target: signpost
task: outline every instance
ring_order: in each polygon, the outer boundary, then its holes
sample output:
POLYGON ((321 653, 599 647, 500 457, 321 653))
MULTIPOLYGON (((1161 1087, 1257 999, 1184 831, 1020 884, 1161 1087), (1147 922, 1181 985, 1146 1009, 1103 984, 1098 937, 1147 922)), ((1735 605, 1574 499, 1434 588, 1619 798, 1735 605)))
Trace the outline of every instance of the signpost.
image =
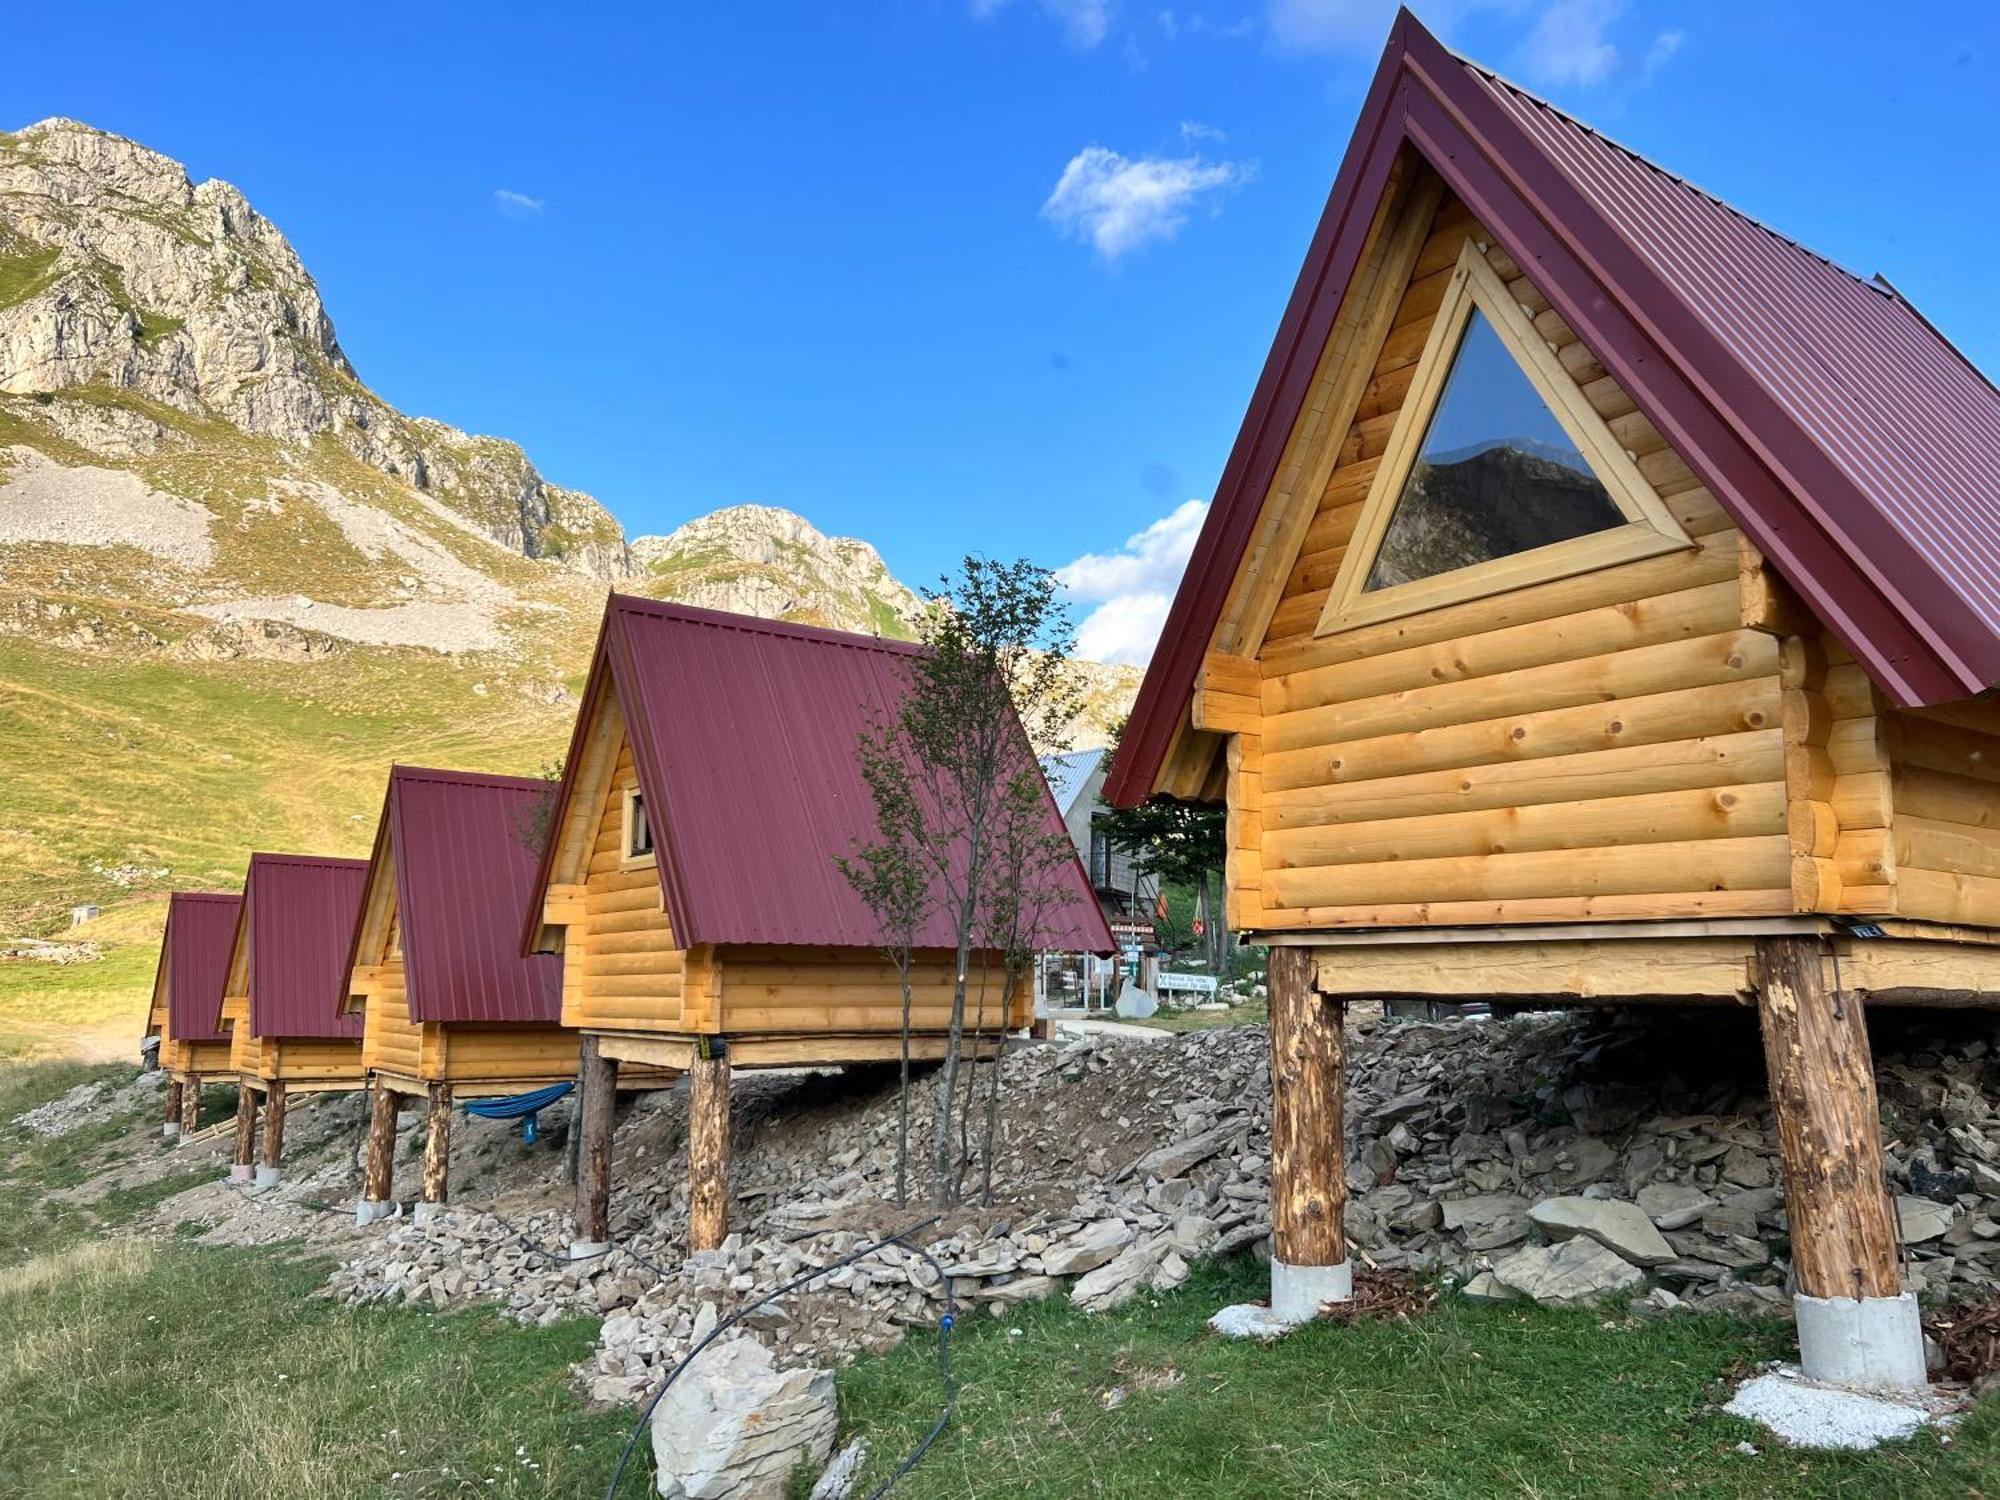
POLYGON ((1215 976, 1168 972, 1161 972, 1157 977, 1157 986, 1161 992, 1180 992, 1214 996, 1218 990, 1218 980, 1215 976))

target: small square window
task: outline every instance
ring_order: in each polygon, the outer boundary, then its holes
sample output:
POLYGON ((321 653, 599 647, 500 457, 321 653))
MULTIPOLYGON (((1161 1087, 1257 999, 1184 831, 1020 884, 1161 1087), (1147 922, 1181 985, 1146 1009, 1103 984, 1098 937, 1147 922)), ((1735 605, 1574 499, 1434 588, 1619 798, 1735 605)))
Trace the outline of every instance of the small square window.
POLYGON ((624 811, 624 858, 629 861, 644 860, 654 855, 653 838, 642 794, 634 787, 626 791, 624 811))

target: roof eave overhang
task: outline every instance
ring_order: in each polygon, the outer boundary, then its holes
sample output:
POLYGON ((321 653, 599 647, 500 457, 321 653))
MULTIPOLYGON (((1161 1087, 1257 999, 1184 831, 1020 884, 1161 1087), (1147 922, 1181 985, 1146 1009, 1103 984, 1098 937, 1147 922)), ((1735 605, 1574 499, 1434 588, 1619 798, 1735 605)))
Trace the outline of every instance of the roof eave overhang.
POLYGON ((1355 267, 1396 157, 1407 146, 1418 152, 1500 241, 1750 537, 1897 704, 1911 706, 1966 699, 2000 680, 2000 640, 1959 600, 1829 457, 1697 320, 1677 295, 1456 58, 1405 11, 1399 15, 1131 715, 1104 794, 1114 805, 1132 806, 1152 796, 1173 741, 1184 726, 1195 681, 1355 267))

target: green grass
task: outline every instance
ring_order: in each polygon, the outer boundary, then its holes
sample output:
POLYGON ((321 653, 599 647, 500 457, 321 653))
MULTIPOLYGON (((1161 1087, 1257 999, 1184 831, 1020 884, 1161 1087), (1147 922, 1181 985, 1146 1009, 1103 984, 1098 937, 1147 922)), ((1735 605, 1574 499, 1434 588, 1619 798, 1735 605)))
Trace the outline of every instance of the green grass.
POLYGON ((52 246, 48 250, 0 254, 0 309, 16 305, 37 294, 52 281, 59 250, 52 246))
MULTIPOLYGON (((1243 1264, 1201 1272, 1178 1294, 1095 1319, 1056 1303, 1020 1309, 1000 1321, 969 1311, 953 1349, 961 1389, 957 1421, 895 1495, 904 1500, 999 1496, 1104 1497, 1202 1496, 1204 1500, 1265 1500, 1269 1497, 1393 1497, 1397 1500, 1469 1500, 1489 1496, 1837 1496, 1962 1497, 2000 1494, 2000 1402, 1985 1402, 1947 1446, 1928 1435, 1866 1455, 1804 1454, 1778 1449, 1763 1433, 1713 1410, 1730 1372, 1790 1350, 1789 1327, 1706 1316, 1651 1320, 1628 1315, 1483 1306, 1450 1299, 1413 1324, 1312 1325, 1271 1346, 1218 1340, 1202 1328, 1215 1307, 1263 1295, 1264 1273, 1243 1264), (1735 1451, 1747 1439, 1761 1450, 1755 1458, 1735 1451)), ((934 1339, 918 1332, 897 1352, 857 1362, 839 1378, 844 1426, 870 1438, 872 1478, 880 1479, 933 1420, 939 1393, 934 1339)))
POLYGON ((130 1079, 132 1066, 93 1066, 69 1061, 0 1069, 0 1272, 32 1257, 67 1247, 85 1236, 124 1225, 158 1198, 149 1198, 150 1186, 88 1204, 58 1193, 84 1183, 102 1162, 105 1146, 118 1141, 121 1148, 161 1152, 169 1147, 156 1137, 130 1146, 138 1120, 134 1115, 102 1120, 56 1137, 42 1137, 11 1123, 21 1113, 88 1081, 130 1079))
MULTIPOLYGON (((328 1269, 324 1262, 282 1251, 227 1251, 169 1243, 93 1241, 0 1275, 0 1494, 46 1497, 204 1496, 212 1500, 264 1500, 271 1496, 599 1495, 631 1423, 626 1414, 590 1414, 566 1386, 567 1367, 589 1353, 597 1327, 592 1319, 524 1329, 484 1311, 434 1316, 402 1309, 348 1310, 312 1295, 328 1269)), ((636 1473, 628 1493, 648 1494, 646 1476, 636 1473)))
POLYGON ((134 1061, 155 971, 157 952, 137 941, 110 946, 102 961, 62 965, 13 961, 0 963, 0 1062, 71 1055, 78 1046, 80 1033, 101 1030, 129 1034, 134 1061))

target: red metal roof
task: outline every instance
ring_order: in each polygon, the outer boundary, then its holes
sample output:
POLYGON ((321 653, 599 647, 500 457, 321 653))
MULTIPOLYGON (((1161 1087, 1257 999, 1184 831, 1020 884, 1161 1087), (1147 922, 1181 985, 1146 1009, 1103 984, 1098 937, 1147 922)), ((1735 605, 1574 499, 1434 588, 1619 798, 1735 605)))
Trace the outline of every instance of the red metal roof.
POLYGON ((368 861, 285 854, 253 853, 246 882, 238 941, 247 941, 250 1034, 254 1036, 360 1038, 364 1016, 344 1012, 350 981, 349 954, 369 866, 368 861))
POLYGON ((240 895, 222 892, 188 891, 171 893, 159 962, 167 984, 168 1034, 177 1041, 210 1042, 227 1040, 220 1021, 225 985, 241 903, 240 895))
POLYGON ((1397 152, 1413 147, 1470 207, 1751 538, 1893 699, 1906 706, 1965 699, 2000 681, 2000 393, 1885 282, 1859 279, 1442 47, 1406 10, 1399 16, 1139 697, 1106 795, 1126 805, 1150 794, 1356 262, 1397 152))
MULTIPOLYGON (((877 837, 874 806, 861 775, 858 750, 864 732, 894 711, 909 687, 908 662, 922 649, 913 645, 613 594, 568 763, 575 773, 584 728, 608 683, 622 708, 658 852, 668 917, 681 944, 749 943, 878 947, 885 939, 879 924, 848 884, 834 861, 877 837)), ((1063 877, 1064 900, 1042 917, 1036 946, 1053 950, 1110 952, 1114 946, 1080 864, 1073 857, 1063 877)), ((918 946, 949 947, 956 940, 951 921, 937 913, 917 935, 918 946)), ((1061 833, 1061 819, 1042 785, 1050 830, 1061 833)), ((1024 735, 1019 748, 1027 769, 1036 769, 1024 735)), ((563 818, 570 789, 567 778, 555 817, 563 818)))
POLYGON ((496 1021, 555 1023, 560 1020, 562 959, 555 956, 522 957, 518 939, 533 891, 541 849, 537 836, 536 805, 555 796, 555 785, 545 780, 395 766, 392 770, 370 879, 381 879, 384 840, 391 854, 401 929, 406 987, 412 1019, 421 1022, 496 1021))

